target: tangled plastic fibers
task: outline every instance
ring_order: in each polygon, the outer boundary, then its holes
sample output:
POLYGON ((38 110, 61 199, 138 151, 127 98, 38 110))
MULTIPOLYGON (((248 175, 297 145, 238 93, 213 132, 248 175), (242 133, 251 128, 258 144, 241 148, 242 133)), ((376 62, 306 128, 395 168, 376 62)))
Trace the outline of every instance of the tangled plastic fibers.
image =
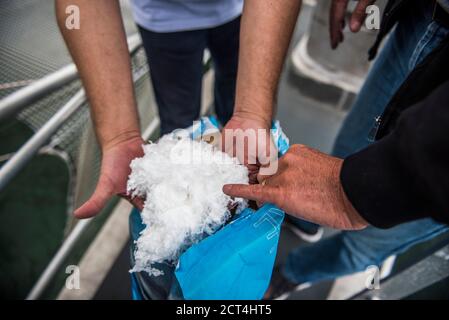
POLYGON ((232 183, 248 184, 248 173, 246 167, 240 164, 237 159, 231 157, 203 141, 195 141, 188 138, 179 138, 167 134, 156 143, 144 146, 144 156, 133 160, 127 188, 130 195, 146 198, 145 204, 141 216, 146 227, 136 242, 135 265, 131 272, 145 271, 155 276, 164 274, 153 265, 165 262, 175 264, 182 252, 195 243, 219 229, 230 217, 230 206, 235 205, 238 213, 246 207, 246 201, 242 199, 232 199, 222 192, 222 185, 232 183))

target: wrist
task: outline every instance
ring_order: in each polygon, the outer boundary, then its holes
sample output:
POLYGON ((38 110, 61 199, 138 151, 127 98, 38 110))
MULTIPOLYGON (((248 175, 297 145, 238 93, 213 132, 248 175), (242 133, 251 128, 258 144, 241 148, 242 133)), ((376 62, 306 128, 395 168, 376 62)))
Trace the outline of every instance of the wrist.
POLYGON ((345 212, 347 216, 350 223, 351 229, 355 230, 359 230, 363 229, 369 225, 367 221, 359 214, 347 197, 341 185, 340 190, 340 192, 342 196, 342 202, 345 209, 345 212))
POLYGON ((346 216, 348 223, 349 230, 350 229, 355 230, 359 230, 363 229, 369 225, 366 220, 362 217, 354 207, 346 195, 346 194, 341 183, 339 183, 339 190, 341 202, 343 206, 343 211, 346 216))
POLYGON ((135 129, 136 130, 129 130, 121 132, 115 136, 102 139, 101 148, 103 153, 108 151, 116 147, 124 144, 129 145, 142 145, 144 142, 142 138, 139 130, 135 129))
POLYGON ((270 113, 270 115, 265 115, 262 113, 258 113, 250 111, 242 110, 238 110, 236 109, 233 114, 232 118, 238 120, 244 121, 246 120, 250 120, 258 123, 263 127, 268 129, 271 128, 272 117, 270 113))
POLYGON ((348 198, 341 183, 340 178, 340 174, 343 162, 341 159, 336 166, 334 170, 334 177, 336 181, 338 192, 337 200, 340 204, 341 207, 340 214, 344 216, 342 217, 344 229, 353 230, 359 230, 363 229, 369 225, 366 221, 358 212, 354 207, 351 202, 348 198))

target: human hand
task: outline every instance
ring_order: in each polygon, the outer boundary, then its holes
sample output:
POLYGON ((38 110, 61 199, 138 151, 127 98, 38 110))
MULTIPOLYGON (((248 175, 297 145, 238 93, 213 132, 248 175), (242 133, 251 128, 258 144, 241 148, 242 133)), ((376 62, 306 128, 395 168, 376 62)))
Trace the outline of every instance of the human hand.
POLYGON ((128 200, 136 207, 142 211, 144 200, 138 197, 132 198, 128 196, 126 190, 128 177, 131 171, 130 166, 131 161, 135 158, 143 156, 143 150, 142 146, 144 142, 140 136, 134 136, 114 144, 103 149, 101 169, 98 183, 94 192, 90 199, 74 212, 75 216, 80 219, 88 218, 96 215, 104 208, 108 200, 114 195, 118 195, 128 200))
POLYGON ((258 175, 259 185, 224 185, 223 192, 233 197, 240 197, 256 201, 260 203, 272 203, 276 205, 287 213, 308 221, 338 229, 351 230, 363 229, 369 224, 359 215, 347 198, 340 182, 340 172, 343 160, 324 154, 318 151, 302 145, 292 145, 289 150, 279 161, 278 172, 271 176, 258 175))
MULTIPOLYGON (((331 7, 329 17, 329 23, 330 41, 332 49, 336 49, 340 43, 344 41, 343 31, 345 24, 345 19, 346 11, 348 4, 349 0, 332 0, 331 7)), ((355 33, 359 31, 366 17, 366 8, 371 5, 376 1, 374 0, 359 0, 354 11, 351 16, 350 20, 349 25, 350 30, 355 33)))
POLYGON ((222 134, 221 147, 223 151, 234 157, 237 157, 241 163, 247 166, 249 173, 249 180, 250 184, 257 183, 257 175, 261 169, 263 174, 269 174, 271 170, 275 171, 272 166, 277 164, 276 160, 277 155, 277 151, 271 136, 271 121, 263 119, 257 116, 249 114, 235 114, 222 130, 222 134))

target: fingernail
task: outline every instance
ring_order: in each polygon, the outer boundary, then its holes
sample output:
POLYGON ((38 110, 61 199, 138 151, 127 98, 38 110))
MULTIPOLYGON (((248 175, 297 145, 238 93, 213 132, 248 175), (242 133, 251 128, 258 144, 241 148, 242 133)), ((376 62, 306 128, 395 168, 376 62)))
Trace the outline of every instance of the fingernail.
POLYGON ((361 25, 359 21, 352 21, 351 24, 351 29, 352 31, 356 31, 359 30, 360 26, 361 25))

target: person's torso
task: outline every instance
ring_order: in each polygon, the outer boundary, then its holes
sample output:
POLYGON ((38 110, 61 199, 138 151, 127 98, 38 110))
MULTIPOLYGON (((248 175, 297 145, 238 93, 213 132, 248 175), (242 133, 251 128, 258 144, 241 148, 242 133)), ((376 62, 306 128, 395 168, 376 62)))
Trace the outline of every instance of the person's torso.
MULTIPOLYGON (((396 126, 399 118, 404 111, 428 96, 432 91, 444 82, 449 80, 449 61, 447 58, 449 55, 449 35, 447 35, 435 49, 418 64, 405 80, 389 102, 384 112, 377 122, 377 129, 376 140, 381 139, 392 131, 396 126)), ((446 6, 449 2, 449 0, 441 0, 425 3, 420 0, 409 1, 401 0, 390 0, 385 10, 382 20, 382 26, 375 44, 370 50, 369 55, 373 58, 381 41, 403 16, 407 14, 416 14, 415 11, 426 10, 426 6, 430 6, 431 16, 431 20, 439 25, 444 29, 449 29, 449 14, 446 10, 446 6)))
POLYGON ((174 32, 209 28, 221 25, 232 20, 241 14, 243 5, 243 0, 132 0, 133 13, 137 24, 146 29, 157 32, 174 32))
POLYGON ((426 98, 435 89, 445 82, 449 80, 449 61, 447 57, 449 56, 449 36, 447 36, 438 47, 423 60, 409 75, 390 101, 385 110, 382 116, 376 137, 377 140, 382 138, 388 134, 396 127, 399 118, 404 111, 415 104, 426 98))

